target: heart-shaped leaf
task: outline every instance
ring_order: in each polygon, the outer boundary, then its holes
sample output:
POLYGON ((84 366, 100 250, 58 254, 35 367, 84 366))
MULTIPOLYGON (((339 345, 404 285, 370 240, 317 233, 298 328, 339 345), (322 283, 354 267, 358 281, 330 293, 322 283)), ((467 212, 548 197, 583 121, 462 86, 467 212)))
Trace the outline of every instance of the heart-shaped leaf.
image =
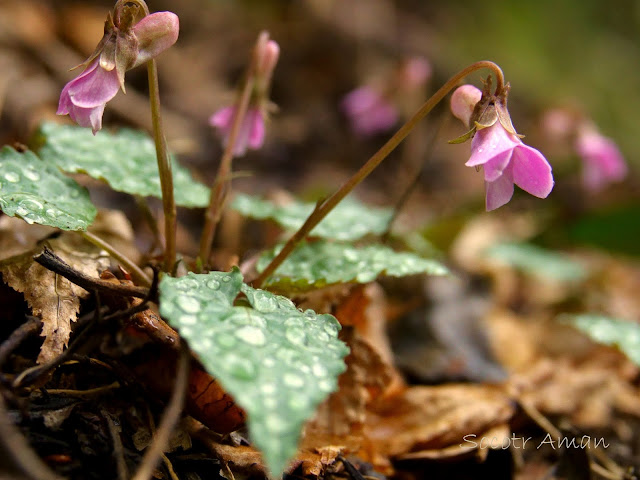
MULTIPOLYGON (((71 173, 85 173, 94 178, 106 181, 115 190, 136 195, 161 198, 161 189, 154 142, 148 135, 142 132, 124 128, 114 134, 101 130, 94 136, 89 129, 73 126, 44 123, 40 128, 36 138, 40 157, 57 165, 61 170, 71 173)), ((175 200, 177 205, 187 207, 205 207, 209 200, 209 191, 207 187, 193 180, 189 172, 172 157, 172 166, 174 181, 175 200)))
POLYGON ((61 173, 55 166, 48 164, 29 151, 21 153, 6 145, 0 152, 0 208, 6 215, 19 217, 27 222, 55 227, 65 230, 85 230, 93 221, 97 212, 89 197, 87 190, 72 179, 61 173))
POLYGON ((271 472, 277 475, 284 470, 287 462, 295 453, 304 422, 310 418, 319 404, 337 387, 337 376, 346 369, 343 359, 348 352, 347 346, 336 337, 341 326, 334 317, 326 314, 320 315, 310 310, 300 312, 289 299, 256 289, 242 283, 242 276, 237 268, 229 273, 190 274, 180 278, 164 277, 160 284, 160 312, 189 344, 209 373, 217 379, 247 413, 249 430, 252 440, 261 451, 271 472), (242 292, 247 299, 238 300, 245 306, 234 306, 234 299, 242 292))

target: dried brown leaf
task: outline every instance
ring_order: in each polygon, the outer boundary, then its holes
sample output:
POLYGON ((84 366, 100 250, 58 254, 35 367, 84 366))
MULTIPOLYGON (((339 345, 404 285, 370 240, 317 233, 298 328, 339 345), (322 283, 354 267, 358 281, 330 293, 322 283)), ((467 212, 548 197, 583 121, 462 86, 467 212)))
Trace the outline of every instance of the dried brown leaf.
POLYGON ((314 419, 311 423, 313 429, 317 432, 324 432, 331 435, 345 435, 357 433, 362 429, 366 416, 366 408, 386 390, 392 378, 391 368, 383 362, 378 354, 354 329, 344 328, 340 333, 340 338, 347 343, 350 349, 350 353, 345 360, 348 369, 339 377, 339 389, 330 396, 319 408, 314 419))
MULTIPOLYGON (((4 282, 17 291, 23 294, 34 315, 43 319, 43 326, 41 335, 45 337, 37 362, 44 363, 59 355, 67 345, 71 331, 71 322, 75 321, 80 308, 80 300, 88 296, 88 291, 73 284, 68 280, 46 269, 33 261, 33 255, 40 253, 42 247, 38 246, 30 252, 3 261, 0 267, 4 282)), ((48 240, 48 245, 58 256, 73 268, 93 277, 99 277, 99 271, 108 267, 108 260, 105 253, 88 244, 77 235, 64 233, 59 238, 48 240)))
POLYGON ((35 248, 39 241, 58 231, 58 230, 52 227, 36 224, 30 225, 20 218, 6 216, 4 215, 0 217, 0 260, 4 260, 30 251, 35 248))
POLYGON ((365 431, 376 450, 384 456, 397 457, 412 452, 444 448, 461 443, 465 435, 474 434, 481 436, 484 432, 508 421, 514 413, 514 405, 510 398, 497 387, 478 385, 453 384, 433 387, 422 386, 410 388, 401 395, 386 400, 384 405, 368 418, 365 431))

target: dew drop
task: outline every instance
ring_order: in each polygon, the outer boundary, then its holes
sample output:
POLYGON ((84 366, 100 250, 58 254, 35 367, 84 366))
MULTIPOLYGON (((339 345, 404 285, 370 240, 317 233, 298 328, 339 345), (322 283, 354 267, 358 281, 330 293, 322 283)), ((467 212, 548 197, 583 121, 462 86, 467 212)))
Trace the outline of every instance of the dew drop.
POLYGON ((225 277, 222 277, 222 281, 225 283, 229 283, 231 281, 231 277, 227 276, 223 276, 225 277))
POLYGON ((197 317, 193 315, 185 315, 180 317, 180 323, 183 325, 195 325, 197 322, 197 317))
POLYGON ((265 335, 261 329, 257 327, 249 325, 245 325, 235 332, 236 337, 248 344, 255 346, 261 346, 266 343, 266 339, 265 335))
POLYGON ((263 407, 269 410, 274 410, 279 406, 279 402, 277 398, 273 397, 263 397, 262 400, 263 407))
POLYGON ((236 338, 232 335, 228 333, 220 333, 215 336, 215 340, 217 344, 221 347, 225 349, 229 349, 234 347, 237 343, 236 338))
POLYGON ((29 214, 30 213, 29 210, 28 210, 22 206, 18 206, 16 209, 16 214, 22 217, 23 217, 29 214))
POLYGON ((48 208, 45 212, 45 214, 49 217, 54 218, 56 217, 58 212, 54 209, 52 208, 48 208))
POLYGON ((256 369, 253 363, 249 359, 233 355, 228 355, 225 359, 225 364, 229 373, 235 377, 242 380, 253 380, 256 376, 256 369))
POLYGON ((336 322, 332 320, 330 321, 326 321, 323 326, 325 332, 330 335, 332 336, 336 336, 339 330, 339 326, 337 322, 336 322))
POLYGON ((308 408, 310 403, 308 398, 304 396, 300 395, 294 395, 289 398, 288 403, 289 407, 294 410, 301 411, 299 410, 304 410, 308 408))
POLYGON ((179 288, 184 291, 191 291, 198 288, 199 284, 196 279, 190 278, 181 278, 179 281, 179 288))
MULTIPOLYGON (((275 414, 271 414, 266 417, 265 422, 265 427, 271 432, 275 434, 280 434, 286 432, 290 427, 290 423, 280 416, 275 414)), ((273 439, 270 440, 272 449, 273 447, 273 439)))
POLYGON ((328 380, 322 380, 317 383, 319 389, 324 392, 330 392, 334 390, 334 383, 328 380))
POLYGON ((265 395, 270 396, 275 394, 277 390, 275 385, 272 383, 264 383, 260 388, 261 392, 265 395))
POLYGON ((286 338, 292 343, 296 345, 305 345, 307 338, 305 331, 301 328, 293 326, 295 327, 288 327, 285 332, 286 338))
POLYGON ((315 363, 312 367, 312 373, 317 377, 323 377, 327 375, 327 370, 325 366, 319 363, 315 363))
POLYGON ((200 309, 200 302, 194 298, 189 296, 182 296, 177 299, 177 304, 180 309, 187 313, 197 313, 200 309))
POLYGON ((30 169, 24 171, 24 174, 26 178, 30 180, 35 182, 39 180, 40 180, 40 174, 34 170, 30 169))
POLYGON ((4 178, 9 182, 13 183, 17 183, 20 179, 20 175, 14 172, 7 172, 6 174, 5 172, 4 178))
POLYGON ((292 388, 300 388, 304 386, 305 384, 304 379, 300 376, 296 375, 292 373, 285 373, 283 376, 283 380, 284 384, 292 388))
POLYGON ((220 283, 219 281, 215 279, 211 279, 211 280, 207 282, 207 287, 213 290, 218 290, 216 289, 220 288, 220 283))

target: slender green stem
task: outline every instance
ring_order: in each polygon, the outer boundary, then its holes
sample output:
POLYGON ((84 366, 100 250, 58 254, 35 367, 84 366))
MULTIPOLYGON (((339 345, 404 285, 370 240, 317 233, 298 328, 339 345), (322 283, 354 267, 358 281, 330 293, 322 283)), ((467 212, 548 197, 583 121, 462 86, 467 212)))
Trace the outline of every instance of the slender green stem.
POLYGON ((204 266, 208 263, 215 234, 229 190, 234 149, 240 128, 248 109, 254 82, 253 64, 249 68, 237 107, 225 149, 222 156, 216 178, 211 188, 210 201, 205 214, 205 224, 202 233, 200 243, 199 258, 204 266))
POLYGON ((163 131, 160 109, 159 87, 156 61, 153 59, 147 62, 149 85, 149 92, 154 136, 161 187, 165 227, 165 244, 164 267, 165 272, 171 272, 176 260, 176 231, 177 219, 171 163, 169 157, 166 141, 163 131))
POLYGON ((317 206, 297 232, 291 237, 278 254, 252 283, 254 287, 260 287, 268 277, 272 275, 293 250, 330 211, 362 181, 405 139, 419 121, 427 115, 463 78, 477 70, 486 68, 492 70, 496 78, 496 91, 501 91, 504 86, 504 76, 499 66, 491 61, 479 61, 463 69, 448 80, 437 92, 433 94, 411 118, 346 182, 333 194, 317 206))
POLYGON ((79 232, 87 241, 104 250, 130 272, 132 276, 138 284, 147 287, 151 287, 152 280, 141 268, 125 255, 110 244, 97 236, 87 231, 79 232))

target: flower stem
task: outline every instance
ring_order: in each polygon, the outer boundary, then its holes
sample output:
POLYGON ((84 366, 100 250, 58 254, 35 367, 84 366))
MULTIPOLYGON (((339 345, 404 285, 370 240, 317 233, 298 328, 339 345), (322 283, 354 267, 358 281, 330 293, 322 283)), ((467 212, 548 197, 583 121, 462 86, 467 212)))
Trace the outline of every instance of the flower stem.
POLYGON ((112 257, 125 267, 131 274, 138 284, 147 287, 151 287, 152 280, 141 268, 125 255, 110 244, 92 233, 86 231, 79 232, 88 242, 104 250, 112 257))
POLYGON ((504 87, 504 74, 498 65, 489 61, 480 61, 472 64, 452 76, 438 91, 433 94, 411 118, 346 182, 332 195, 318 204, 314 210, 297 232, 291 237, 278 254, 267 266, 256 279, 251 282, 254 287, 259 288, 269 276, 271 276, 295 248, 328 213, 378 166, 408 135, 419 121, 427 115, 463 78, 477 70, 485 68, 492 70, 496 78, 496 91, 501 91, 504 87))
POLYGON ((156 61, 153 59, 147 62, 149 85, 149 91, 154 137, 161 187, 165 227, 165 242, 164 271, 171 272, 176 261, 176 229, 177 219, 172 172, 166 141, 163 131, 160 109, 159 87, 156 61))
POLYGON ((204 266, 208 263, 217 225, 221 217, 224 205, 229 191, 229 187, 232 176, 231 171, 234 149, 240 128, 248 109, 254 82, 253 68, 253 61, 248 70, 231 128, 214 183, 211 188, 210 199, 205 215, 205 224, 201 236, 199 258, 204 266))

